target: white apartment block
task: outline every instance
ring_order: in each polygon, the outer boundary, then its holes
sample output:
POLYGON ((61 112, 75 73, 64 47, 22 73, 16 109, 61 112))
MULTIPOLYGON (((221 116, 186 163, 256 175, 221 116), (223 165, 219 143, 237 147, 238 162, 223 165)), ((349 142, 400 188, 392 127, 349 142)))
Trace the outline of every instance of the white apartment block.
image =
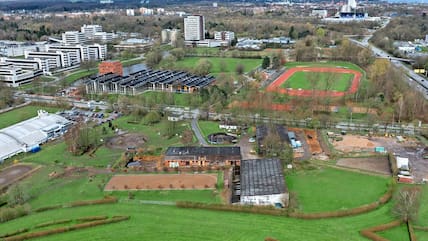
POLYGON ((68 54, 70 58, 70 66, 77 65, 84 61, 88 59, 88 48, 80 45, 72 46, 71 46, 49 45, 51 46, 47 46, 47 52, 59 52, 68 53, 68 54))
POLYGON ((161 32, 161 42, 164 43, 175 43, 177 41, 179 32, 181 32, 177 29, 163 29, 161 32))
POLYGON ((42 64, 40 60, 20 59, 7 58, 3 57, 4 58, 0 58, 0 63, 6 63, 13 64, 13 66, 20 68, 24 70, 40 72, 42 69, 42 64))
POLYGON ((66 31, 66 32, 62 34, 62 42, 67 45, 69 45, 82 44, 86 42, 86 38, 84 33, 77 31, 66 31))
POLYGON ((116 34, 107 32, 98 32, 94 34, 93 39, 96 40, 100 41, 106 43, 104 42, 109 42, 114 41, 112 40, 116 38, 116 34))
POLYGON ((135 16, 135 12, 134 9, 126 9, 126 15, 129 16, 135 16))
POLYGON ((107 55, 107 45, 95 44, 91 45, 87 45, 88 49, 88 56, 89 60, 102 60, 106 59, 107 55))
POLYGON ((13 65, 12 63, 0 63, 0 81, 4 82, 6 85, 14 87, 18 87, 20 85, 31 82, 32 80, 35 76, 35 72, 33 71, 29 71, 23 70, 23 69, 13 65))
POLYGON ((152 9, 142 7, 142 8, 139 9, 140 13, 142 14, 140 15, 152 15, 154 14, 154 10, 152 9))
POLYGON ((86 24, 81 27, 81 31, 85 36, 88 39, 93 39, 95 34, 98 33, 103 32, 102 26, 98 25, 86 25, 86 24))
POLYGON ((205 21, 204 16, 198 15, 192 15, 184 18, 184 32, 185 40, 188 41, 197 41, 204 40, 205 38, 205 21))
POLYGON ((53 70, 69 67, 71 66, 71 61, 70 54, 65 52, 57 51, 55 52, 25 52, 25 58, 34 60, 39 61, 41 62, 41 66, 44 74, 51 74, 53 70))
POLYGON ((219 31, 214 33, 214 38, 215 40, 228 41, 230 43, 235 37, 235 33, 230 31, 219 31))

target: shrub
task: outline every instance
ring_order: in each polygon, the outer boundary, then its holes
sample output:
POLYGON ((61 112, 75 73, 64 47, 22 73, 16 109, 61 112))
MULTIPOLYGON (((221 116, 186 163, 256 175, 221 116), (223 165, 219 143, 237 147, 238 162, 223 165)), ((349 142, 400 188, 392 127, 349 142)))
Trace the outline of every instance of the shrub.
POLYGON ((106 204, 115 203, 117 202, 117 198, 116 197, 108 196, 103 199, 93 200, 79 201, 73 202, 68 205, 71 207, 75 207, 91 205, 102 204, 106 204))
POLYGON ((9 221, 17 218, 20 217, 28 215, 30 212, 30 206, 28 205, 19 205, 12 207, 8 207, 0 209, 0 223, 9 221))
POLYGON ((265 214, 277 216, 286 216, 287 214, 287 210, 285 209, 278 209, 272 206, 259 206, 237 205, 215 204, 204 203, 192 202, 177 202, 176 205, 177 207, 184 208, 205 209, 210 210, 221 211, 244 212, 248 213, 265 214))

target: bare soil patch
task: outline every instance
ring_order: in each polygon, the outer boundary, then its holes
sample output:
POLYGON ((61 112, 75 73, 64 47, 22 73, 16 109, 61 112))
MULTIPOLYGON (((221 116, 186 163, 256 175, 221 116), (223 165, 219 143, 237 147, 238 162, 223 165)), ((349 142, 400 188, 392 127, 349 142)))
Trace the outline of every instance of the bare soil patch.
POLYGON ((344 135, 343 140, 339 141, 335 141, 332 143, 335 148, 340 151, 347 152, 354 152, 369 151, 373 152, 375 147, 380 145, 375 141, 367 139, 369 138, 364 136, 344 135))
POLYGON ((340 166, 345 167, 353 168, 368 171, 378 173, 380 174, 391 175, 389 163, 388 158, 385 156, 379 156, 379 157, 357 158, 342 158, 337 161, 336 165, 340 166))
POLYGON ((135 133, 127 133, 112 138, 107 141, 106 145, 108 148, 115 149, 127 150, 128 147, 133 147, 137 148, 142 147, 147 140, 147 139, 148 138, 141 134, 135 133))
POLYGON ((318 154, 322 153, 322 149, 320 145, 320 143, 318 139, 317 133, 315 130, 305 129, 304 130, 305 137, 309 147, 311 153, 314 154, 318 154))
POLYGON ((141 175, 116 175, 112 177, 105 187, 105 191, 122 190, 163 190, 198 189, 215 189, 217 181, 217 174, 143 174, 141 175))
POLYGON ((34 166, 30 165, 18 164, 20 165, 16 165, 9 167, 8 167, 0 171, 0 190, 7 187, 7 186, 11 185, 25 177, 35 168, 34 166))

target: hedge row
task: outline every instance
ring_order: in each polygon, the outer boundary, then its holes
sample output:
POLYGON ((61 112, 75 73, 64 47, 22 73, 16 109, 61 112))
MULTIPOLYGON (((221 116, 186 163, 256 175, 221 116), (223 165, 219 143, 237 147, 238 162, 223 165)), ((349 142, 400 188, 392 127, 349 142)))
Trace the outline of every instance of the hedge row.
POLYGON ((54 205, 42 207, 38 208, 33 210, 33 212, 41 212, 57 209, 61 208, 64 206, 61 204, 57 204, 59 205, 54 205))
POLYGON ((421 231, 428 231, 428 227, 417 226, 413 226, 413 230, 414 229, 421 231))
POLYGON ((0 235, 0 238, 4 238, 17 235, 23 233, 27 232, 30 230, 27 228, 23 228, 25 229, 20 229, 10 233, 7 233, 0 235))
POLYGON ((72 222, 72 220, 70 219, 61 219, 63 220, 59 220, 51 221, 47 222, 36 225, 35 228, 40 228, 54 225, 68 223, 72 222))
POLYGON ((360 231, 360 234, 365 237, 371 240, 376 241, 389 241, 389 240, 380 236, 375 233, 376 232, 384 231, 398 226, 401 225, 401 221, 397 220, 386 224, 383 224, 365 229, 360 231))
POLYGON ((277 216, 287 216, 287 209, 278 209, 272 206, 255 206, 233 205, 218 204, 210 203, 188 202, 182 201, 184 202, 178 202, 177 201, 176 206, 182 208, 186 208, 205 209, 219 211, 226 211, 243 212, 261 214, 265 214, 277 216))
POLYGON ((111 196, 108 196, 102 199, 94 200, 76 201, 69 204, 69 207, 77 207, 90 205, 105 204, 115 203, 119 200, 115 197, 111 196))
POLYGON ((19 206, 11 207, 4 207, 0 209, 0 223, 6 222, 20 217, 28 215, 30 212, 30 206, 26 205, 17 205, 19 206))
POLYGON ((277 216, 287 216, 295 218, 306 219, 319 219, 341 217, 348 216, 352 216, 369 212, 388 202, 392 197, 393 193, 393 189, 392 187, 375 202, 350 209, 334 211, 315 213, 310 213, 290 212, 286 209, 278 209, 271 206, 252 206, 234 205, 216 204, 212 204, 193 202, 177 202, 175 206, 182 208, 189 208, 204 209, 220 211, 225 211, 244 212, 262 214, 272 215, 277 216))
POLYGON ((89 216, 91 217, 86 217, 75 219, 80 222, 96 221, 100 220, 104 220, 108 219, 108 216, 89 216))
POLYGON ((407 223, 407 227, 409 235, 409 237, 410 241, 417 241, 416 235, 415 235, 414 231, 413 226, 409 220, 407 223))
POLYGON ((131 217, 128 216, 119 216, 106 220, 102 220, 90 222, 85 223, 77 224, 67 227, 61 227, 49 230, 46 230, 29 233, 10 237, 7 237, 3 240, 8 241, 19 241, 32 238, 42 237, 54 234, 62 233, 71 231, 76 230, 93 227, 97 226, 102 225, 119 222, 127 220, 131 217))

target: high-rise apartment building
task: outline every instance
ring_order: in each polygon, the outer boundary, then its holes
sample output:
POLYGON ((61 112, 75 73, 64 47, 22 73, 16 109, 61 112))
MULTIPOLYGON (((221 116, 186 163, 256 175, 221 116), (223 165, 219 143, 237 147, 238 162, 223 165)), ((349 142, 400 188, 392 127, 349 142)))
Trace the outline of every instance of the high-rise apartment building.
POLYGON ((200 41, 205 39, 205 23, 204 16, 198 15, 192 15, 184 18, 184 30, 185 40, 188 41, 200 41))

